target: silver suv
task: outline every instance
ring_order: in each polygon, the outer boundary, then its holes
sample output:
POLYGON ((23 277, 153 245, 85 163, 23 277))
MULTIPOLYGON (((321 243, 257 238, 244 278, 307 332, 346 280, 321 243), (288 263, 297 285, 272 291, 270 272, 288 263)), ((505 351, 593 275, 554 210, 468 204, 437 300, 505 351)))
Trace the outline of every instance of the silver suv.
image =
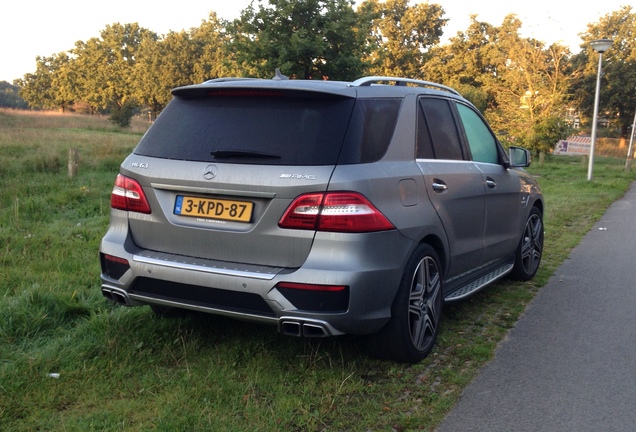
POLYGON ((111 197, 111 224, 100 245, 102 291, 107 299, 126 306, 147 305, 163 316, 188 309, 276 325, 279 331, 290 336, 319 337, 347 334, 370 335, 376 356, 413 363, 429 355, 439 330, 443 302, 459 301, 506 274, 525 281, 535 276, 541 258, 543 243, 543 200, 537 182, 522 169, 530 164, 529 152, 519 148, 504 150, 479 112, 453 89, 435 83, 391 77, 365 77, 354 82, 242 79, 219 79, 175 89, 172 100, 120 168, 111 197))

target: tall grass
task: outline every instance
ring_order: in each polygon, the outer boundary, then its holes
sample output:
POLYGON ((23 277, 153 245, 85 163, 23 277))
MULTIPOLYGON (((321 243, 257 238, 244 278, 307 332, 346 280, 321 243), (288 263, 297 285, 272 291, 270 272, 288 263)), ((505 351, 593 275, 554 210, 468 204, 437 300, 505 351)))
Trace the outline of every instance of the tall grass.
POLYGON ((433 430, 457 399, 462 389, 491 357, 497 344, 514 324, 528 302, 591 225, 611 202, 621 196, 636 176, 623 171, 623 160, 597 158, 594 182, 586 182, 586 169, 576 158, 549 158, 545 165, 532 167, 546 195, 546 252, 538 276, 530 283, 501 282, 464 302, 446 308, 438 344, 429 358, 414 366, 374 360, 366 353, 363 339, 348 337, 320 340, 293 339, 276 334, 275 329, 196 313, 181 319, 158 319, 146 308, 129 309, 112 306, 101 297, 97 248, 108 224, 109 196, 118 165, 140 138, 142 132, 115 130, 102 118, 58 116, 0 111, 0 354, 0 430, 15 431, 52 430, 183 430, 248 431, 397 430, 433 430), (66 175, 66 157, 69 146, 80 149, 80 173, 72 179, 66 175))

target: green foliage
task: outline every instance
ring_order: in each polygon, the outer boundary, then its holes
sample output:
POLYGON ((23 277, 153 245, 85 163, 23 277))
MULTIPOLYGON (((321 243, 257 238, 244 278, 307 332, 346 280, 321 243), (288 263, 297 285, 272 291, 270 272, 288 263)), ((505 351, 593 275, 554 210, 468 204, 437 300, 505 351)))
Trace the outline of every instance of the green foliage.
POLYGON ((25 109, 29 107, 26 101, 19 96, 19 87, 11 84, 5 81, 0 81, 0 107, 18 109, 25 109))
MULTIPOLYGON (((234 76, 272 78, 277 67, 290 78, 352 80, 363 75, 396 75, 439 82, 456 88, 482 111, 504 143, 520 145, 542 152, 549 149, 548 140, 560 135, 551 118, 565 118, 568 111, 584 114, 584 123, 588 123, 593 104, 597 55, 589 47, 576 57, 560 44, 547 46, 541 41, 521 36, 522 23, 515 15, 508 15, 499 26, 479 21, 474 14, 467 29, 458 33, 444 45, 438 45, 447 19, 441 4, 400 0, 367 0, 359 2, 356 11, 351 0, 256 0, 243 10, 239 19, 229 22, 218 19, 214 11, 199 27, 160 36, 136 23, 107 25, 96 38, 77 42, 72 50, 36 59, 36 71, 19 79, 20 95, 31 107, 63 110, 83 105, 92 113, 113 111, 114 118, 120 116, 126 104, 136 104, 155 118, 171 99, 171 88, 201 82, 212 78, 234 76)), ((584 46, 598 37, 612 37, 615 45, 604 55, 603 95, 600 108, 614 128, 612 133, 627 137, 636 107, 633 91, 636 86, 636 17, 630 5, 590 23, 583 36, 584 46)))
POLYGON ((49 57, 42 57, 38 56, 36 59, 36 72, 27 74, 18 83, 20 87, 20 96, 31 106, 36 108, 55 109, 63 111, 76 99, 73 87, 73 82, 67 79, 68 75, 69 65, 71 59, 67 53, 63 52, 49 57))
POLYGON ((568 129, 558 119, 565 118, 565 109, 569 100, 570 85, 577 72, 569 67, 569 50, 557 44, 547 47, 541 41, 520 37, 521 21, 513 15, 508 15, 499 27, 477 21, 475 15, 466 33, 460 32, 446 45, 432 49, 432 59, 422 68, 424 75, 458 89, 482 111, 503 142, 531 148, 537 152, 550 150, 568 129))
POLYGON ((85 101, 95 108, 103 109, 116 106, 120 107, 134 99, 134 86, 132 80, 141 45, 148 41, 154 41, 158 38, 155 33, 141 27, 136 23, 123 25, 117 23, 107 26, 101 33, 99 38, 92 38, 86 42, 78 41, 72 53, 75 57, 71 63, 71 67, 78 87, 78 99, 85 101))
POLYGON ((118 167, 142 134, 110 130, 107 121, 96 116, 47 115, 0 110, 0 297, 0 431, 58 430, 221 430, 303 431, 308 430, 434 430, 482 366, 493 357, 495 349, 539 289, 609 205, 636 179, 636 173, 624 173, 623 161, 597 157, 594 182, 586 181, 586 168, 570 157, 549 157, 544 166, 530 168, 540 182, 546 201, 544 258, 537 277, 530 283, 499 282, 466 301, 444 309, 441 334, 432 355, 416 366, 372 360, 366 351, 364 338, 298 339, 278 335, 275 328, 194 313, 180 319, 157 318, 146 308, 122 308, 109 305, 100 295, 98 244, 108 225, 109 197, 118 167), (55 166, 70 146, 81 150, 80 174, 70 180, 63 169, 31 169, 37 164, 55 166))
POLYGON ((231 40, 230 49, 234 54, 237 64, 246 75, 251 76, 271 78, 277 68, 290 77, 302 79, 322 79, 351 80, 359 77, 362 71, 361 48, 364 35, 357 31, 357 17, 353 9, 351 0, 269 0, 267 7, 263 1, 259 1, 256 9, 253 2, 243 11, 240 18, 232 22, 228 29, 231 40))
POLYGON ((636 14, 631 6, 624 6, 619 10, 604 16, 597 22, 588 24, 588 30, 581 35, 583 42, 583 51, 572 59, 573 64, 582 65, 585 69, 585 73, 578 79, 576 87, 576 99, 581 111, 586 114, 590 125, 593 111, 599 55, 590 47, 589 42, 597 39, 606 38, 612 39, 614 43, 603 55, 603 73, 601 83, 601 95, 599 105, 599 113, 610 112, 605 118, 620 130, 620 135, 625 138, 629 135, 628 131, 636 112, 636 99, 633 92, 636 87, 636 40, 634 36, 636 32, 636 14))
POLYGON ((120 106, 115 104, 110 110, 109 121, 115 125, 123 128, 127 128, 131 125, 132 118, 135 113, 136 107, 135 102, 127 101, 120 106))
POLYGON ((408 0, 387 0, 383 2, 376 0, 366 0, 359 7, 361 19, 371 20, 371 24, 367 28, 367 44, 366 61, 370 64, 369 73, 376 75, 393 76, 416 77, 420 76, 420 69, 429 57, 427 53, 431 47, 438 43, 443 33, 442 28, 448 20, 442 18, 444 11, 440 5, 426 2, 420 3, 410 6, 408 0))
POLYGON ((542 118, 541 121, 533 125, 532 132, 529 139, 529 149, 533 149, 536 155, 541 152, 546 153, 552 152, 557 142, 570 136, 573 131, 572 126, 562 118, 557 116, 555 116, 542 118))

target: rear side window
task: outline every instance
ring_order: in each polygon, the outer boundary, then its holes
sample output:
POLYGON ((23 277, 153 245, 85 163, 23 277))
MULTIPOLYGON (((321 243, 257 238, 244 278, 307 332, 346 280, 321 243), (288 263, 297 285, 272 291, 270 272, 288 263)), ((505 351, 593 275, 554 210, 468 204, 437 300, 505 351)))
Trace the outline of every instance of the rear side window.
POLYGON ((418 133, 417 158, 461 160, 464 159, 459 135, 451 107, 446 99, 434 98, 422 98, 420 101, 420 111, 418 117, 418 133))
POLYGON ((220 95, 191 98, 174 97, 142 139, 135 150, 136 154, 161 158, 184 160, 280 165, 331 165, 337 162, 356 100, 349 98, 327 97, 301 97, 266 93, 258 96, 247 95, 233 96, 220 95))
POLYGON ((365 163, 375 162, 383 157, 387 150, 395 130, 402 99, 385 99, 361 99, 356 102, 342 155, 339 164, 365 163))

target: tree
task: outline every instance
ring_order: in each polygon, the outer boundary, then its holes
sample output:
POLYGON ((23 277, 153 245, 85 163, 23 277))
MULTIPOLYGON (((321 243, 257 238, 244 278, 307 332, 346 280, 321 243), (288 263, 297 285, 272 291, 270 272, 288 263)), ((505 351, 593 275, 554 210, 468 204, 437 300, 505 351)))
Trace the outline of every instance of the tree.
MULTIPOLYGON (((496 103, 487 115, 497 129, 507 131, 506 141, 526 146, 538 152, 547 150, 546 146, 537 144, 543 141, 536 136, 537 132, 549 130, 560 131, 560 128, 551 128, 547 125, 556 124, 554 119, 565 118, 565 110, 568 100, 569 86, 574 76, 568 68, 569 50, 557 43, 547 47, 542 42, 529 38, 521 38, 518 33, 522 23, 513 15, 509 15, 497 30, 497 49, 490 52, 490 57, 497 70, 497 79, 492 81, 491 87, 496 103)), ((556 134, 552 146, 561 138, 566 137, 556 134)))
POLYGON ((187 32, 170 32, 160 40, 146 39, 140 44, 138 58, 133 68, 133 92, 131 96, 142 106, 149 108, 153 120, 172 98, 171 89, 181 85, 192 84, 194 64, 196 60, 196 49, 187 32))
POLYGON ((292 77, 308 79, 331 79, 348 80, 358 77, 364 68, 361 59, 362 36, 357 30, 357 17, 353 9, 351 0, 268 0, 268 7, 260 0, 256 9, 253 2, 242 13, 240 18, 232 22, 228 27, 231 50, 234 54, 238 66, 245 76, 272 77, 276 68, 280 69, 283 73, 292 77))
POLYGON ((123 25, 117 23, 107 26, 100 34, 100 38, 92 38, 85 42, 79 41, 71 52, 75 58, 72 64, 75 82, 77 88, 78 98, 89 103, 93 107, 101 109, 121 109, 125 104, 134 106, 134 67, 137 61, 140 47, 145 41, 156 41, 158 37, 155 33, 141 27, 136 23, 123 25))
POLYGON ((226 29, 228 22, 219 19, 215 13, 211 11, 207 21, 202 22, 201 26, 190 30, 190 37, 195 47, 195 53, 192 78, 194 82, 201 82, 215 78, 233 76, 239 76, 240 72, 235 58, 235 54, 229 49, 230 37, 226 29))
POLYGON ((421 74, 426 80, 439 82, 454 88, 470 101, 482 112, 495 104, 493 93, 488 91, 498 76, 496 66, 490 60, 490 53, 496 39, 496 28, 490 24, 478 21, 476 15, 472 15, 468 29, 464 32, 458 32, 456 36, 451 37, 448 44, 435 46, 430 51, 430 58, 422 65, 421 74))
POLYGON ((143 106, 149 108, 153 119, 158 115, 172 98, 171 91, 175 87, 203 82, 209 79, 235 74, 231 65, 231 58, 226 47, 227 37, 222 28, 222 24, 215 13, 210 13, 208 20, 203 22, 200 27, 180 32, 170 32, 157 40, 147 38, 140 44, 137 61, 134 67, 134 98, 143 106))
POLYGON ((599 112, 607 112, 609 120, 619 128, 621 137, 627 137, 629 128, 632 123, 636 109, 636 100, 634 93, 636 86, 636 13, 632 12, 632 6, 625 6, 618 11, 605 15, 596 23, 588 24, 587 31, 581 34, 583 41, 581 53, 577 55, 573 62, 584 67, 584 73, 577 82, 576 96, 581 111, 591 118, 593 114, 594 99, 598 64, 598 55, 588 44, 595 39, 608 38, 614 41, 612 47, 603 54, 603 71, 601 89, 600 108, 599 112))
POLYGON ((74 102, 74 96, 70 90, 66 78, 71 63, 71 59, 65 51, 48 57, 36 57, 36 71, 33 73, 28 73, 21 79, 17 81, 20 88, 20 95, 30 106, 35 108, 56 109, 63 111, 74 102))
POLYGON ((557 115, 550 115, 548 114, 538 119, 532 126, 531 132, 526 142, 527 147, 541 154, 545 154, 550 152, 554 149, 555 145, 558 141, 567 137, 572 133, 572 127, 563 116, 557 115))
POLYGON ((530 38, 522 38, 519 33, 522 23, 515 15, 508 15, 499 27, 478 21, 476 16, 471 16, 471 22, 466 32, 459 32, 447 45, 435 48, 431 51, 432 57, 422 68, 425 75, 457 89, 476 105, 485 115, 504 143, 520 145, 533 149, 536 153, 549 151, 559 139, 565 138, 569 132, 565 119, 565 109, 569 99, 569 85, 576 74, 569 66, 569 50, 557 44, 546 47, 544 43, 530 38))
POLYGON ((387 0, 383 2, 376 0, 365 0, 358 9, 358 13, 362 20, 370 20, 371 25, 367 27, 366 62, 370 64, 369 70, 371 74, 420 78, 421 68, 429 56, 427 54, 430 48, 438 43, 443 33, 442 28, 448 20, 442 18, 444 11, 440 4, 418 3, 410 7, 407 0, 387 0))
POLYGON ((6 81, 0 81, 0 107, 10 108, 17 109, 25 109, 29 107, 26 101, 19 96, 19 92, 20 88, 16 85, 11 84, 6 81))

